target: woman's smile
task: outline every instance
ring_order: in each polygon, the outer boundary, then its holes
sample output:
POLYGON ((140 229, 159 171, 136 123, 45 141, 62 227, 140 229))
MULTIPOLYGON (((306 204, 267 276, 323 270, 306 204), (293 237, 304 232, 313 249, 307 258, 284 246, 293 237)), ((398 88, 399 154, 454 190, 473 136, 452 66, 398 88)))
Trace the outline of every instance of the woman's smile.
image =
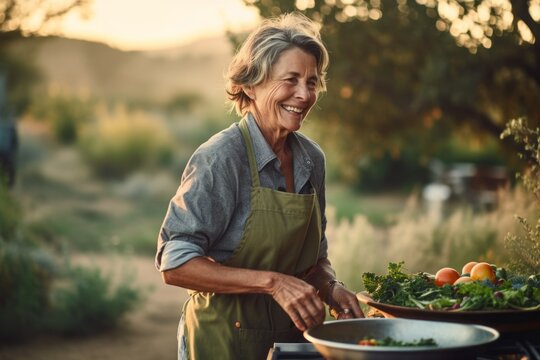
POLYGON ((263 83, 253 86, 250 93, 253 101, 253 111, 256 118, 267 139, 271 138, 275 139, 285 137, 288 133, 299 130, 303 121, 317 100, 317 85, 318 77, 315 57, 299 48, 295 47, 283 52, 274 65, 269 79, 263 83))

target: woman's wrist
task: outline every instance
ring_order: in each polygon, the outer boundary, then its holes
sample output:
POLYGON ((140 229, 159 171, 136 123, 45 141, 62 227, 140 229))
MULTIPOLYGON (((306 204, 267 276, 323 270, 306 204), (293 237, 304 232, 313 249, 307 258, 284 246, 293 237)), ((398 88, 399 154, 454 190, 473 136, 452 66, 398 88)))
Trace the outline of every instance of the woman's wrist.
POLYGON ((322 294, 321 298, 324 302, 328 304, 330 300, 330 297, 334 288, 336 285, 340 286, 345 287, 344 283, 343 282, 335 278, 328 281, 325 286, 325 289, 322 294))

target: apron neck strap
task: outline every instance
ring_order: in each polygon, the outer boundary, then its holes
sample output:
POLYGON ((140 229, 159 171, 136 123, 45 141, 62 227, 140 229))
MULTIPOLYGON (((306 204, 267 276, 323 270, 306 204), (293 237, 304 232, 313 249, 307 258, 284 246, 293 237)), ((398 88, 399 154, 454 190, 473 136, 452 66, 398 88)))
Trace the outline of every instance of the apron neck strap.
POLYGON ((252 187, 260 187, 260 182, 258 172, 253 146, 249 132, 246 117, 243 117, 239 124, 240 129, 245 142, 248 156, 250 169, 252 180, 252 187))

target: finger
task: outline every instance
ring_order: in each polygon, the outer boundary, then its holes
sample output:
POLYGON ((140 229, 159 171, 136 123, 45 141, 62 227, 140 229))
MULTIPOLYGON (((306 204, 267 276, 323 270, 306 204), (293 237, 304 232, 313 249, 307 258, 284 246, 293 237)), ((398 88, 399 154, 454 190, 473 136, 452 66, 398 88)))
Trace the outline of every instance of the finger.
POLYGON ((309 328, 316 325, 321 324, 324 319, 324 309, 319 309, 315 304, 309 303, 304 307, 298 308, 298 312, 300 315, 305 325, 309 328))
POLYGON ((354 302, 355 303, 351 304, 351 312, 354 318, 364 318, 365 316, 360 307, 358 303, 354 302))
POLYGON ((298 330, 303 331, 307 330, 308 327, 307 327, 302 318, 296 311, 293 311, 293 313, 289 315, 295 326, 298 330))

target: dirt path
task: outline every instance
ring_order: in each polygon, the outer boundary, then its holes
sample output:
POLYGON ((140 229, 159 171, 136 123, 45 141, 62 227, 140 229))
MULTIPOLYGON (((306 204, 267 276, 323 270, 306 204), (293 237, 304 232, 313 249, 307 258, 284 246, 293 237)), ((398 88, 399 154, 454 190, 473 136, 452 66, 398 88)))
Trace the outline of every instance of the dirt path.
POLYGON ((90 337, 68 339, 59 337, 43 336, 22 344, 8 346, 0 348, 0 360, 113 360, 156 360, 176 360, 176 332, 181 306, 188 295, 185 290, 163 284, 159 274, 154 268, 153 259, 145 257, 121 257, 117 258, 80 256, 72 260, 77 262, 96 266, 107 271, 112 269, 113 273, 117 270, 135 272, 137 286, 145 289, 146 301, 140 305, 139 309, 129 314, 118 329, 90 337))

